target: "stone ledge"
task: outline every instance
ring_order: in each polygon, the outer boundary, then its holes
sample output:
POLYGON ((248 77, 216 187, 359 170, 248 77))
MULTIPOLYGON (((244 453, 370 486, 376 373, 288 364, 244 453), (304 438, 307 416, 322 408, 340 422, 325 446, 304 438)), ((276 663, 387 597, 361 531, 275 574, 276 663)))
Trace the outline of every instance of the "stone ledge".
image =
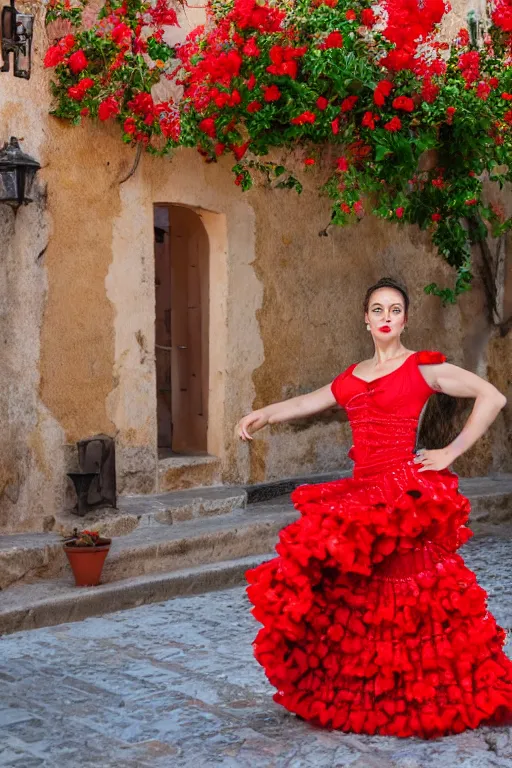
POLYGON ((74 587, 71 579, 65 579, 46 581, 31 585, 16 586, 0 596, 0 635, 47 626, 76 621, 114 611, 127 609, 150 603, 163 601, 173 597, 218 590, 245 584, 245 571, 274 556, 268 553, 161 574, 146 575, 96 587, 80 588, 74 587))

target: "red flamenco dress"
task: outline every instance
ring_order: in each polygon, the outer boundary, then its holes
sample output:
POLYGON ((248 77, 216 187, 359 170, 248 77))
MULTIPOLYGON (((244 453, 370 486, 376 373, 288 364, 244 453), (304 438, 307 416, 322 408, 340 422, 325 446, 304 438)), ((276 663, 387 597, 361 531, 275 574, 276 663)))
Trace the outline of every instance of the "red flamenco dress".
POLYGON ((412 353, 399 369, 368 383, 353 375, 353 364, 331 383, 337 402, 346 409, 352 429, 354 445, 349 454, 355 463, 353 478, 320 484, 299 486, 291 496, 302 517, 281 531, 275 557, 246 573, 253 616, 263 625, 253 645, 255 655, 275 689, 274 700, 314 725, 348 732, 428 738, 457 733, 485 722, 499 722, 512 713, 512 664, 502 650, 506 635, 486 608, 486 594, 456 551, 472 534, 466 526, 470 504, 458 491, 457 476, 447 470, 419 473, 413 461, 418 420, 423 407, 433 392, 417 367, 446 360, 439 352, 412 353))

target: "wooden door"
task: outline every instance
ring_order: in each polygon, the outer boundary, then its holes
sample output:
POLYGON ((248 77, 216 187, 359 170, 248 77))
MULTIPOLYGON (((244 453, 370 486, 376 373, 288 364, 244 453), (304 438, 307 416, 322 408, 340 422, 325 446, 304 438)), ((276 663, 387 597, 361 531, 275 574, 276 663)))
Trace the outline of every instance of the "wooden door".
MULTIPOLYGON (((207 449, 208 366, 209 266, 208 238, 200 217, 196 212, 185 207, 169 206, 169 232, 168 241, 164 236, 164 250, 168 268, 168 273, 163 269, 155 271, 166 281, 166 296, 157 302, 157 332, 159 325, 162 330, 157 335, 157 379, 161 388, 160 394, 161 410, 159 414, 159 440, 165 441, 169 438, 164 421, 169 418, 165 409, 170 409, 170 445, 173 453, 205 453, 207 449), (158 347, 169 347, 168 358, 164 358, 165 351, 158 347), (158 373, 159 358, 161 371, 158 373)), ((166 443, 162 441, 161 446, 166 448, 166 443)))
POLYGON ((155 228, 155 291, 156 295, 155 346, 157 393, 157 411, 158 447, 170 452, 172 448, 172 400, 171 377, 171 267, 169 242, 170 243, 169 233, 163 229, 155 228))

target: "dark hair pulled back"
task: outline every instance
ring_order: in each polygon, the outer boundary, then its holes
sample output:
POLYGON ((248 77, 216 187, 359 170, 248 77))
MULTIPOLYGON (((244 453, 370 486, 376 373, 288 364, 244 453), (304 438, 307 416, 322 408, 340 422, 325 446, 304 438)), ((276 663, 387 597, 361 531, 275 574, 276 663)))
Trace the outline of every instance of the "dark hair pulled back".
POLYGON ((391 288, 400 292, 404 300, 406 315, 408 312, 410 302, 407 290, 404 284, 391 277, 383 277, 376 283, 367 289, 365 296, 363 305, 365 314, 368 310, 371 295, 377 290, 384 288, 391 288))

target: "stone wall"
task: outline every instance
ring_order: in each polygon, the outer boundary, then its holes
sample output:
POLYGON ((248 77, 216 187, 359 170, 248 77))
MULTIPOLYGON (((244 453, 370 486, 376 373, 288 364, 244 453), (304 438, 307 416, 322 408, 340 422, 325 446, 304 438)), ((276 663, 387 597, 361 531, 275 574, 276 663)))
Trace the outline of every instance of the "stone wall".
MULTIPOLYGON (((41 161, 37 201, 16 213, 0 206, 0 303, 2 342, 0 349, 0 531, 43 530, 64 507, 69 489, 65 473, 73 467, 75 441, 102 431, 116 437, 119 490, 125 493, 149 493, 157 490, 156 413, 154 335, 153 204, 168 203, 192 206, 201 216, 210 240, 210 381, 208 450, 220 458, 223 483, 248 483, 348 467, 349 428, 339 410, 302 422, 265 429, 249 446, 233 439, 237 419, 253 408, 321 387, 350 363, 372 354, 371 344, 364 325, 361 302, 367 285, 387 273, 407 282, 413 297, 406 343, 410 348, 441 348, 452 361, 487 376, 505 392, 510 389, 511 335, 501 338, 488 326, 480 283, 454 307, 442 308, 437 298, 424 296, 422 287, 433 280, 451 282, 452 274, 431 248, 428 236, 413 228, 405 229, 368 217, 353 227, 318 236, 330 217, 329 203, 316 194, 316 172, 309 174, 302 196, 287 191, 256 189, 244 195, 233 183, 229 159, 207 166, 194 151, 179 151, 170 161, 145 156, 135 174, 122 184, 133 162, 134 151, 121 143, 118 127, 88 123, 74 128, 49 116, 48 76, 40 64, 47 43, 40 14, 37 19, 34 74, 29 82, 0 74, 0 138, 23 137, 23 149, 41 161)), ((477 447, 459 461, 457 469, 466 475, 512 469, 509 407, 477 447)))

